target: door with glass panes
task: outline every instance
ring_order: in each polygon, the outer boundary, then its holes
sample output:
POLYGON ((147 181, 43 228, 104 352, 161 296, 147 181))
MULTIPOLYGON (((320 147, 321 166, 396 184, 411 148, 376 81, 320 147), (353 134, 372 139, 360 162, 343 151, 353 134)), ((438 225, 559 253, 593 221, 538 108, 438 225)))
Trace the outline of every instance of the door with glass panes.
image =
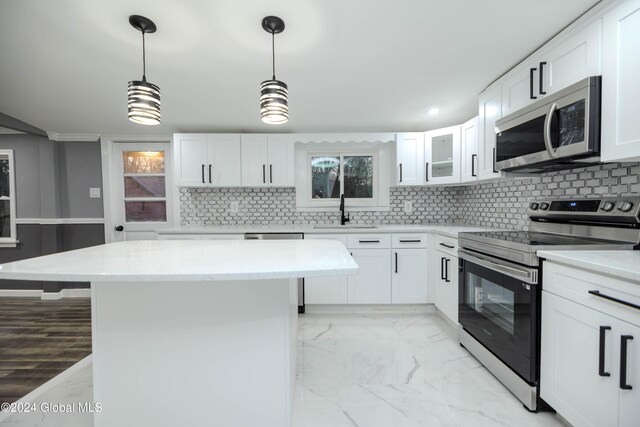
POLYGON ((173 213, 171 207, 172 188, 171 184, 170 169, 170 143, 115 143, 113 148, 112 169, 113 177, 112 181, 113 207, 113 241, 136 240, 153 240, 157 239, 155 231, 173 224, 173 213))

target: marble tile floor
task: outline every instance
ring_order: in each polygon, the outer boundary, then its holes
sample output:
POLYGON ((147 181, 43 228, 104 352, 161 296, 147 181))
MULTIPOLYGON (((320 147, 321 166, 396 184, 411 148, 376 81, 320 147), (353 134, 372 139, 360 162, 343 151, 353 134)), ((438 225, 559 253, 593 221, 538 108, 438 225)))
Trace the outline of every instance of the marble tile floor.
MULTIPOLYGON (((532 414, 525 410, 517 399, 466 351, 456 341, 454 329, 436 314, 410 311, 374 311, 363 313, 308 313, 300 317, 299 326, 298 378, 294 409, 294 427, 343 427, 496 426, 564 426, 562 422, 551 413, 532 414)), ((15 414, 0 424, 4 427, 89 427, 93 425, 91 414, 37 414, 15 414)), ((90 364, 41 397, 38 401, 59 402, 91 402, 91 368, 90 364)))

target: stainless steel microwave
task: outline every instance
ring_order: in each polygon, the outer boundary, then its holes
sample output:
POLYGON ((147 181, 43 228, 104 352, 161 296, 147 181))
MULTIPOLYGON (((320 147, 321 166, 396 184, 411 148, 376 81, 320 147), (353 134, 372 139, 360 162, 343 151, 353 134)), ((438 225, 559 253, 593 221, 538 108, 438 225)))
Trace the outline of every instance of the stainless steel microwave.
POLYGON ((600 122, 601 100, 601 76, 593 76, 580 81, 560 91, 502 118, 496 122, 496 140, 495 161, 496 169, 504 171, 537 172, 574 168, 600 162, 600 122))

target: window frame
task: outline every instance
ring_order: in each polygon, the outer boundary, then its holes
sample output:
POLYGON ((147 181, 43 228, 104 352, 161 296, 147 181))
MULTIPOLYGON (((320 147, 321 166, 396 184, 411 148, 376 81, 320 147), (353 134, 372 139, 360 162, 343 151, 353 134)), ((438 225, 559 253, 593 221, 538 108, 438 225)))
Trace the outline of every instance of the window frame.
POLYGON ((305 202, 308 207, 337 207, 340 203, 340 198, 336 198, 314 199, 312 192, 312 170, 311 163, 313 157, 339 157, 340 161, 340 194, 344 194, 344 186, 345 182, 344 177, 344 157, 352 157, 357 156, 372 157, 372 198, 351 198, 345 197, 345 205, 360 206, 364 206, 375 207, 379 205, 379 193, 378 189, 379 175, 378 154, 377 150, 368 150, 330 149, 328 150, 308 151, 306 157, 306 166, 305 170, 307 186, 305 190, 305 202))
POLYGON ((16 247, 18 242, 17 240, 16 209, 15 171, 14 151, 13 149, 0 149, 0 159, 6 157, 9 163, 9 197, 4 196, 0 197, 0 200, 9 202, 10 228, 10 236, 6 237, 0 237, 0 247, 16 247))

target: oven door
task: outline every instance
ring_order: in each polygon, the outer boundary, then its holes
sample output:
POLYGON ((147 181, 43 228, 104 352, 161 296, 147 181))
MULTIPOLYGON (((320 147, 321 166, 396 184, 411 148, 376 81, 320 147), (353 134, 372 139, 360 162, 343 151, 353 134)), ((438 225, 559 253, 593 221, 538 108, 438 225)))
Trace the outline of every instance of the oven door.
POLYGON ((539 315, 540 289, 538 283, 539 269, 521 266, 513 263, 461 249, 459 253, 460 264, 459 297, 459 322, 465 330, 526 381, 532 385, 538 381, 539 315))

